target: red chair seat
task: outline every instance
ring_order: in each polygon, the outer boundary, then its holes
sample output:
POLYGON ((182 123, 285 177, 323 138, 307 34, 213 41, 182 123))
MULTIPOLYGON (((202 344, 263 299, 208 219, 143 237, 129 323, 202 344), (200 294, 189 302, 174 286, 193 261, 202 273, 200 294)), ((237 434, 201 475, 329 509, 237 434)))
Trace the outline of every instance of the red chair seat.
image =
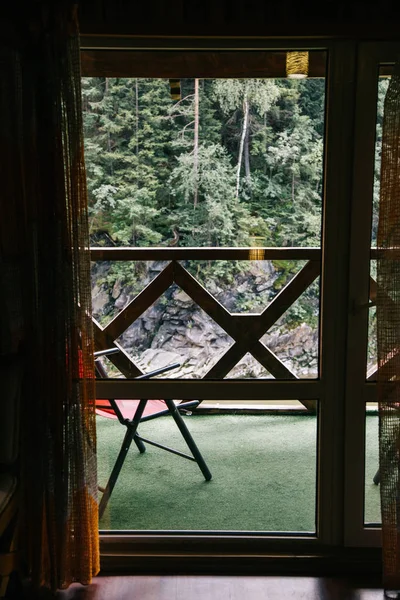
MULTIPOLYGON (((117 399, 116 403, 124 418, 129 420, 133 419, 135 413, 139 403, 138 399, 130 400, 132 399, 117 399)), ((102 400, 98 399, 96 402, 96 414, 109 418, 118 419, 108 400, 106 399, 102 400)), ((167 409, 167 407, 164 400, 156 400, 148 400, 144 411, 142 417, 144 417, 155 414, 167 409)))

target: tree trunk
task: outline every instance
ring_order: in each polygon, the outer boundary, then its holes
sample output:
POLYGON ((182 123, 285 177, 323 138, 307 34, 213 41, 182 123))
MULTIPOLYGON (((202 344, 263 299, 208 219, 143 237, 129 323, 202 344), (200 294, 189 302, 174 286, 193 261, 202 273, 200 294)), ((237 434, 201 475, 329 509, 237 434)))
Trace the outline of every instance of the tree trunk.
MULTIPOLYGON (((107 150, 110 155, 112 150, 111 143, 111 135, 109 130, 107 133, 107 150)), ((109 89, 109 79, 105 77, 105 95, 108 95, 109 89)), ((114 175, 113 161, 111 157, 110 162, 110 171, 112 178, 114 175)))
POLYGON ((295 180, 294 169, 292 172, 292 184, 291 188, 292 196, 292 203, 294 206, 295 200, 295 180))
MULTIPOLYGON (((264 113, 264 118, 265 144, 264 149, 265 147, 265 152, 267 149, 267 137, 266 133, 267 125, 267 113, 264 113)), ((267 172, 267 161, 264 161, 264 173, 266 176, 267 172)), ((270 169, 270 179, 272 176, 272 169, 270 169)))
POLYGON ((194 138, 193 161, 193 172, 195 185, 194 190, 194 198, 193 205, 195 210, 198 200, 198 148, 199 126, 199 79, 195 79, 194 109, 194 138))
POLYGON ((250 167, 250 157, 249 148, 250 132, 250 128, 248 124, 246 131, 246 134, 244 142, 244 156, 245 174, 249 181, 249 186, 250 184, 250 174, 251 176, 250 167))
POLYGON ((240 179, 241 167, 243 158, 244 144, 246 138, 248 126, 249 110, 249 105, 247 97, 247 92, 245 92, 243 104, 243 113, 244 115, 243 120, 243 124, 240 143, 239 150, 237 170, 236 181, 236 199, 240 198, 239 197, 240 179))
POLYGON ((136 136, 136 154, 138 158, 139 152, 139 110, 138 95, 139 97, 138 88, 138 80, 136 77, 135 84, 135 106, 136 112, 135 116, 136 136))

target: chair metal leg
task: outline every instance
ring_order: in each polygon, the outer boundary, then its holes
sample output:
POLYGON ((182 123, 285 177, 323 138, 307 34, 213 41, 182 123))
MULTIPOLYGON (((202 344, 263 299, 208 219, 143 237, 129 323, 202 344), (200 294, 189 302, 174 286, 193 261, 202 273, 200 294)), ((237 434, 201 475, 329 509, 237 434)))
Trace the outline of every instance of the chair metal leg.
POLYGON ((208 481, 212 479, 212 475, 207 466, 198 448, 185 423, 183 418, 173 400, 164 400, 180 431, 193 455, 204 477, 208 481))
POLYGON ((135 439, 138 426, 148 400, 140 400, 138 407, 133 420, 124 423, 127 429, 121 448, 102 496, 99 506, 99 518, 101 518, 104 512, 117 480, 132 442, 134 440, 140 452, 145 452, 145 447, 142 441, 135 439))
POLYGON ((373 478, 373 482, 375 485, 379 485, 380 481, 380 470, 379 468, 373 478))
MULTIPOLYGON (((133 440, 141 453, 145 452, 146 448, 143 442, 137 433, 138 426, 147 402, 147 400, 141 400, 134 419, 130 422, 124 422, 127 429, 121 448, 102 496, 99 507, 99 517, 100 519, 103 515, 121 470, 130 447, 133 440)), ((185 423, 183 418, 173 400, 165 400, 168 409, 179 429, 193 456, 192 460, 196 461, 204 477, 207 481, 211 480, 212 475, 209 469, 185 423)), ((192 458, 187 455, 186 458, 192 458)))
POLYGON ((100 502, 99 509, 99 518, 101 518, 104 512, 123 465, 127 454, 131 445, 132 440, 135 434, 135 430, 131 427, 128 426, 121 448, 104 491, 100 502))
POLYGON ((146 451, 146 447, 141 439, 138 438, 137 433, 135 433, 133 440, 135 443, 140 453, 144 453, 146 451))

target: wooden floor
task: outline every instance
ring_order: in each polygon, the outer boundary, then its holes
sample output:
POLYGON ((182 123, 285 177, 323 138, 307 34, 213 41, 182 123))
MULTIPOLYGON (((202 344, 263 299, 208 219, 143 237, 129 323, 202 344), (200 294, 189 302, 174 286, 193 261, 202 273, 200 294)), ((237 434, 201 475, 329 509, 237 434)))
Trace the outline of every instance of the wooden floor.
POLYGON ((56 594, 56 600, 200 600, 314 600, 383 600, 383 593, 378 581, 362 579, 302 577, 244 576, 233 577, 221 576, 116 576, 96 577, 92 584, 86 587, 74 584, 69 589, 56 594))

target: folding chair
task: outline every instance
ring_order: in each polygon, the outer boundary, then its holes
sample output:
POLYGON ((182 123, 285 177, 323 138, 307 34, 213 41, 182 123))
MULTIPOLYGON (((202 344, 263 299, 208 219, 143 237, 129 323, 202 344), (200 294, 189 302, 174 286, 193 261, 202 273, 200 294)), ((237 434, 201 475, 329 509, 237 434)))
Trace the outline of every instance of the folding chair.
MULTIPOLYGON (((98 487, 103 494, 99 507, 99 517, 101 518, 107 505, 133 440, 140 453, 144 453, 146 449, 145 443, 152 445, 197 463, 204 477, 208 481, 213 478, 193 438, 188 429, 180 411, 186 411, 195 407, 199 404, 199 400, 185 401, 181 402, 170 399, 160 400, 138 399, 128 400, 106 399, 104 400, 96 400, 96 413, 101 416, 118 420, 120 424, 126 427, 126 432, 117 458, 105 488, 98 487), (174 420, 191 452, 191 455, 183 453, 177 450, 138 435, 138 426, 142 423, 166 415, 171 415, 174 420)), ((117 347, 93 353, 95 357, 96 377, 107 378, 106 370, 100 360, 100 356, 107 356, 120 351, 117 347)), ((180 366, 178 363, 148 373, 140 376, 135 379, 148 379, 180 366)))

